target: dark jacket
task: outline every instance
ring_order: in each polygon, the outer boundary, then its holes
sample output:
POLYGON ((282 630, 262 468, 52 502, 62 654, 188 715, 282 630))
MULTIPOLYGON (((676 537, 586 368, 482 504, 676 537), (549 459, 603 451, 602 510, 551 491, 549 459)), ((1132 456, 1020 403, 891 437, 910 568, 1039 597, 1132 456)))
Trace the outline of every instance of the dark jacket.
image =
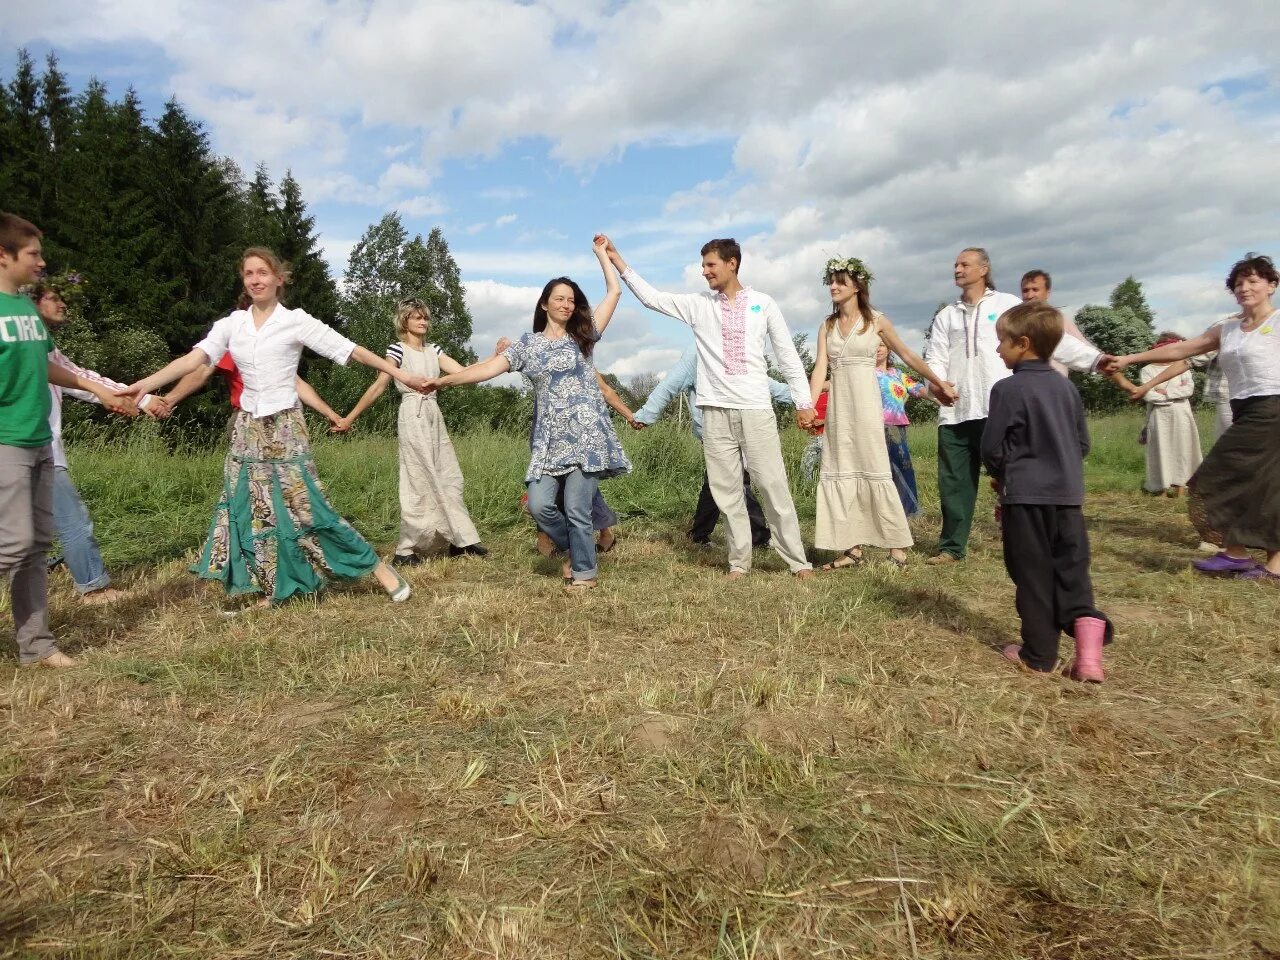
POLYGON ((1084 505, 1083 457, 1088 453, 1090 444, 1081 398, 1075 387, 1044 361, 1034 360, 1017 364, 1013 375, 997 382, 992 388, 988 415, 981 440, 981 457, 989 473, 998 480, 1001 504, 1084 505))

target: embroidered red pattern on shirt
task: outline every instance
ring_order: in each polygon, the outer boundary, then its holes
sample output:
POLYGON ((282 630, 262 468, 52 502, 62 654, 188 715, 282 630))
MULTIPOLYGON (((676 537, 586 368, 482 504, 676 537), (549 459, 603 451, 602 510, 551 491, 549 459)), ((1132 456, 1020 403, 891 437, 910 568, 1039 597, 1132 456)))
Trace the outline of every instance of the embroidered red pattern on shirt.
POLYGON ((732 300, 722 292, 718 297, 722 316, 722 351, 725 375, 731 376, 747 374, 746 353, 746 318, 748 302, 748 290, 744 288, 738 292, 732 300))

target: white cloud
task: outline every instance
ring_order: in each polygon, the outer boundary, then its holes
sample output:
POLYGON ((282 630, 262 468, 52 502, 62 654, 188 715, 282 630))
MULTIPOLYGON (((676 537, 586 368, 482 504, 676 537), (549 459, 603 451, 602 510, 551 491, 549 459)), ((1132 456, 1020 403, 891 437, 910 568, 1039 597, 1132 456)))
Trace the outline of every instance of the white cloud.
MULTIPOLYGON (((217 5, 187 0, 158 5, 142 0, 52 1, 6 10, 3 38, 12 46, 43 40, 69 52, 112 45, 170 70, 169 85, 212 129, 217 147, 242 161, 294 166, 310 200, 439 212, 425 191, 448 158, 492 157, 512 143, 523 153, 546 151, 586 176, 600 164, 627 164, 629 146, 723 143, 733 146, 729 169, 689 170, 685 189, 614 230, 638 263, 658 263, 668 274, 693 261, 701 239, 732 232, 745 242, 744 278, 777 296, 796 329, 814 328, 826 305, 816 275, 833 252, 863 256, 877 273, 876 298, 907 331, 922 329, 935 303, 951 296, 950 261, 958 248, 975 242, 989 248, 1006 289, 1032 265, 1051 270, 1062 303, 1099 302, 1125 273, 1142 278, 1164 322, 1187 329, 1232 308, 1217 274, 1244 250, 1280 246, 1280 208, 1265 178, 1280 166, 1280 93, 1274 51, 1280 43, 1280 17, 1262 15, 1255 0, 1169 0, 1158 13, 1137 0, 989 4, 963 16, 939 1, 862 3, 853 16, 846 0, 709 0, 695 5, 669 0, 517 3, 498 0, 278 0, 255 8, 255 30, 217 5)), ((592 257, 522 249, 540 228, 523 209, 518 238, 457 256, 467 276, 519 278, 594 271, 592 257)), ((533 193, 506 172, 478 197, 507 204, 533 193)), ((467 210, 468 234, 507 223, 467 210)), ((692 290, 702 286, 695 269, 682 280, 692 290)))
POLYGON ((403 215, 410 217, 433 217, 442 214, 446 209, 445 205, 440 198, 430 195, 418 195, 394 202, 393 207, 403 215))
POLYGON ((504 227, 513 223, 519 218, 516 214, 505 214, 497 218, 494 225, 499 228, 504 227))

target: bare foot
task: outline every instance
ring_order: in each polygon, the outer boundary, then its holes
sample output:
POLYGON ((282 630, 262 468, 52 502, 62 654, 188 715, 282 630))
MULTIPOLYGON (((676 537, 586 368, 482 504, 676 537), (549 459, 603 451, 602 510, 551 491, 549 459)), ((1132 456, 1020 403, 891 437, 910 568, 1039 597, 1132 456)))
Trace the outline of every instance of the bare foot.
POLYGON ((21 666, 33 668, 40 667, 56 669, 72 668, 79 665, 75 659, 55 649, 51 654, 41 660, 25 664, 21 666))
POLYGON ((109 604, 124 599, 127 595, 125 592, 114 588, 107 587, 99 590, 96 590, 81 596, 81 602, 87 605, 109 604))
POLYGON ((747 574, 746 571, 738 570, 732 570, 727 573, 726 578, 728 580, 735 581, 740 580, 745 578, 747 574))
POLYGON ((535 547, 538 553, 545 557, 550 557, 555 551, 555 545, 551 538, 540 529, 537 533, 535 547))
POLYGON ((597 548, 599 552, 606 553, 610 551, 614 546, 616 542, 616 536, 612 528, 607 528, 600 532, 597 543, 597 548))
POLYGON ((804 581, 813 579, 815 575, 813 569, 806 569, 797 570, 794 575, 797 580, 804 581))
POLYGON ((572 578, 572 570, 570 561, 567 560, 562 563, 562 578, 567 584, 572 578))

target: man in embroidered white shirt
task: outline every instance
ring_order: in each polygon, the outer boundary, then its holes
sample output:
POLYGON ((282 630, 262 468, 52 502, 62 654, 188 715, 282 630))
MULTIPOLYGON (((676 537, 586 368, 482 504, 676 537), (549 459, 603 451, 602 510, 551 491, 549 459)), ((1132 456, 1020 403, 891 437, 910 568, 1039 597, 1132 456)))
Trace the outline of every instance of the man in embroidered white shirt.
POLYGON ((646 307, 688 324, 693 330, 697 355, 697 403, 703 415, 703 445, 710 490, 727 523, 730 579, 742 578, 752 567, 752 541, 742 482, 744 465, 758 489, 771 533, 771 544, 799 579, 812 577, 785 471, 769 385, 764 347, 767 339, 794 400, 797 421, 803 428, 813 424, 814 412, 805 372, 780 309, 770 297, 741 284, 737 276, 742 257, 740 246, 732 239, 711 240, 702 249, 702 274, 711 290, 698 294, 671 294, 657 291, 630 269, 610 240, 605 251, 629 288, 646 307))
MULTIPOLYGON (((953 563, 965 557, 976 502, 981 465, 980 443, 987 416, 991 386, 1011 374, 997 353, 996 322, 1003 313, 1023 302, 1019 297, 996 291, 989 257, 984 249, 972 246, 961 251, 954 264, 954 280, 962 296, 936 313, 930 328, 924 359, 939 378, 953 383, 960 397, 954 406, 940 409, 938 435, 938 480, 943 522, 938 554, 925 562, 935 565, 953 563)), ((1064 336, 1052 358, 1073 370, 1092 373, 1101 355, 1095 347, 1073 336, 1064 336)))

